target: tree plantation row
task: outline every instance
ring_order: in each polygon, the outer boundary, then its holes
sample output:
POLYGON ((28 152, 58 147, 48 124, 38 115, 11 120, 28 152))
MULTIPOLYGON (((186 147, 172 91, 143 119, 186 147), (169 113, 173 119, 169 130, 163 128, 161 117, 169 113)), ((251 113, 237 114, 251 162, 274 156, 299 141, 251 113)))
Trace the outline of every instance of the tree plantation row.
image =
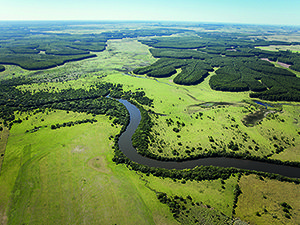
POLYGON ((293 73, 288 70, 276 67, 271 62, 260 60, 265 59, 282 62, 289 64, 291 69, 299 71, 300 61, 300 54, 287 51, 282 51, 274 52, 262 50, 254 47, 276 44, 286 45, 297 44, 297 43, 270 41, 245 36, 241 37, 233 35, 219 34, 198 33, 198 37, 164 37, 147 40, 141 40, 142 43, 151 46, 150 53, 160 60, 149 66, 135 69, 133 72, 140 75, 146 75, 158 78, 163 77, 169 77, 177 73, 177 69, 182 68, 181 72, 175 77, 173 81, 178 84, 185 85, 195 85, 201 83, 210 73, 215 70, 216 74, 211 77, 209 83, 211 88, 215 90, 239 92, 242 91, 252 91, 249 97, 252 97, 275 101, 300 101, 300 79, 293 73))
MULTIPOLYGON (((160 28, 132 30, 124 30, 109 32, 103 32, 100 34, 80 34, 58 33, 52 32, 52 30, 44 30, 45 28, 41 26, 31 27, 21 27, 12 24, 7 27, 0 27, 0 64, 8 64, 17 65, 25 69, 32 70, 37 70, 46 69, 58 66, 71 61, 77 61, 97 56, 92 52, 100 52, 105 50, 109 39, 135 38, 137 37, 156 36, 169 35, 185 31, 181 29, 166 29, 160 28)), ((0 66, 0 72, 6 69, 2 66, 0 66)))
MULTIPOLYGON (((160 60, 149 66, 136 69, 132 72, 141 75, 145 74, 156 78, 172 76, 182 69, 175 77, 173 81, 181 85, 195 85, 201 83, 211 72, 216 71, 216 75, 211 76, 209 84, 213 90, 237 92, 244 91, 252 91, 249 96, 269 100, 300 101, 299 80, 294 73, 274 66, 272 63, 260 60, 265 59, 282 62, 288 64, 292 70, 300 71, 300 54, 287 51, 279 51, 275 52, 262 50, 255 47, 273 45, 298 45, 298 42, 269 41, 250 33, 198 32, 190 29, 150 28, 131 30, 107 31, 97 34, 52 33, 38 25, 34 27, 23 27, 11 25, 9 27, 0 27, 2 32, 0 36, 0 64, 13 64, 29 70, 45 69, 61 65, 67 62, 81 60, 98 56, 93 52, 99 52, 106 49, 107 41, 111 39, 138 38, 140 42, 151 47, 150 51, 153 56, 160 60), (166 35, 180 34, 176 37, 166 35), (180 36, 183 32, 190 35, 180 36)), ((4 66, 0 66, 0 71, 6 70, 4 66)))

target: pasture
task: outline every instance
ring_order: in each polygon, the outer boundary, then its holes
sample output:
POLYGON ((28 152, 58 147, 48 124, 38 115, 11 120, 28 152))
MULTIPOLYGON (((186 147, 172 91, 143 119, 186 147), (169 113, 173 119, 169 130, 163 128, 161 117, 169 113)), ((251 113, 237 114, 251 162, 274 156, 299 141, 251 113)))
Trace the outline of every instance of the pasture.
POLYGON ((300 194, 299 186, 292 183, 279 182, 279 181, 260 178, 254 175, 240 177, 242 178, 239 183, 242 193, 239 197, 236 210, 236 216, 247 222, 251 224, 298 224, 300 219, 299 216, 299 192, 300 194), (284 202, 291 206, 291 210, 289 207, 284 207, 284 202))
MULTIPOLYGON (((231 217, 232 213, 235 186, 238 182, 237 176, 233 176, 226 180, 198 181, 175 180, 150 176, 131 170, 122 164, 116 165, 113 161, 113 137, 119 133, 120 126, 112 125, 112 121, 106 116, 47 109, 43 112, 31 111, 15 114, 16 119, 21 119, 22 123, 14 124, 10 131, 5 128, 0 133, 0 151, 2 163, 0 179, 0 224, 142 224, 180 224, 172 215, 169 207, 158 200, 157 193, 162 192, 170 196, 192 197, 193 201, 231 217), (98 122, 79 124, 74 126, 51 129, 51 125, 93 118, 98 122)), ((180 157, 187 158, 193 155, 201 155, 208 151, 221 151, 242 153, 286 161, 300 161, 300 126, 299 122, 300 106, 296 103, 280 102, 280 107, 254 122, 250 127, 245 125, 243 118, 265 108, 249 98, 249 92, 224 92, 212 90, 209 85, 209 79, 215 74, 211 71, 209 75, 201 84, 186 86, 176 84, 172 81, 182 70, 177 68, 177 73, 167 78, 155 78, 144 75, 134 75, 131 71, 136 68, 149 65, 156 61, 149 51, 149 47, 133 39, 126 38, 117 40, 109 40, 105 51, 95 53, 97 57, 69 63, 50 69, 38 71, 28 71, 12 65, 5 65, 6 70, 0 73, 1 80, 24 76, 32 78, 38 81, 32 84, 20 85, 18 89, 34 93, 38 91, 57 92, 70 88, 79 89, 89 89, 94 85, 101 82, 110 82, 116 84, 122 84, 125 91, 144 91, 148 97, 154 100, 152 107, 146 107, 154 124, 151 134, 154 138, 150 140, 149 151, 166 158, 180 157)), ((298 185, 271 180, 260 181, 252 175, 242 177, 239 183, 243 193, 238 200, 236 215, 244 220, 259 223, 279 221, 298 222, 297 211, 298 185), (286 218, 277 203, 285 201, 292 206, 291 219, 286 218), (268 200, 260 199, 260 191, 264 189, 269 191, 265 194, 268 200), (290 191, 289 195, 279 196, 285 188, 290 191), (258 203, 254 206, 247 212, 248 205, 258 203), (258 188, 252 189, 250 184, 255 184, 258 188), (272 214, 277 215, 277 219, 271 218, 272 214), (260 217, 255 216, 256 211, 260 213, 260 217)), ((193 216, 199 212, 189 204, 193 216)), ((273 102, 276 106, 279 102, 273 102)))

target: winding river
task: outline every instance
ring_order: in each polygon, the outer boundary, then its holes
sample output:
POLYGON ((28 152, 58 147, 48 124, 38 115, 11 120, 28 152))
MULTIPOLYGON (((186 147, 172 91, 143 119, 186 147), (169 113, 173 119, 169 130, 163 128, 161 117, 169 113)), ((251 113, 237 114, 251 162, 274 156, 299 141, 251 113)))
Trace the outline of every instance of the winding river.
POLYGON ((197 166, 209 166, 209 165, 221 167, 233 167, 243 169, 272 173, 294 178, 300 178, 300 168, 261 162, 256 161, 222 157, 204 158, 180 162, 168 161, 160 161, 153 159, 148 158, 138 154, 136 150, 132 145, 131 139, 141 120, 141 115, 139 109, 128 101, 120 99, 119 102, 125 105, 130 115, 130 122, 126 129, 122 134, 119 139, 119 147, 122 152, 131 160, 137 163, 145 165, 152 167, 156 167, 170 169, 182 169, 193 168, 197 166))

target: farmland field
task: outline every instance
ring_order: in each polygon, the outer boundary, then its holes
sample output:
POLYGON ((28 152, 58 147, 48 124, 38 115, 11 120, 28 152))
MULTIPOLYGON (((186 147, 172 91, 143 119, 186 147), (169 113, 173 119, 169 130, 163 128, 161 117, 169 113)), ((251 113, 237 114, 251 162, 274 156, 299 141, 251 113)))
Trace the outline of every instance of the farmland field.
POLYGON ((28 33, 18 27, 20 38, 16 39, 8 32, 0 37, 0 62, 6 69, 0 73, 0 170, 0 224, 208 224, 255 224, 278 223, 299 224, 299 180, 270 174, 239 170, 226 171, 221 169, 211 177, 202 171, 213 171, 213 168, 202 167, 178 171, 171 171, 168 176, 161 176, 162 170, 134 164, 119 152, 116 138, 128 123, 128 114, 124 106, 115 99, 127 99, 139 107, 146 122, 142 121, 134 144, 138 151, 157 159, 170 160, 185 160, 212 155, 248 158, 300 167, 300 121, 299 58, 298 53, 286 52, 287 55, 280 55, 267 46, 276 46, 285 51, 291 44, 255 38, 251 34, 257 27, 241 27, 242 35, 229 25, 214 32, 209 29, 179 25, 175 28, 144 23, 137 29, 134 24, 105 24, 89 27, 59 26, 48 31, 46 27, 35 26, 31 28, 43 36, 44 44, 39 35, 28 33), (292 70, 259 59, 266 57, 275 62, 284 60, 293 62, 292 70), (289 190, 286 195, 280 195, 285 190, 289 190), (80 55, 89 56, 83 59, 80 55), (289 205, 281 206, 285 202, 289 205))

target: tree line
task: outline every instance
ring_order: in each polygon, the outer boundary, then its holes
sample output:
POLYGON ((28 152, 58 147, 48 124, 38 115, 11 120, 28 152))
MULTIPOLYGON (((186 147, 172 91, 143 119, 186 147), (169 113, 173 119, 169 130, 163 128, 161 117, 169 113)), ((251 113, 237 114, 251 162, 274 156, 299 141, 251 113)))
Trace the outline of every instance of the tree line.
POLYGON ((47 69, 62 65, 68 62, 74 61, 78 61, 98 56, 94 54, 67 55, 37 55, 31 56, 29 57, 23 54, 7 54, 5 55, 0 55, 0 63, 5 64, 11 65, 15 65, 19 66, 24 69, 31 70, 38 70, 47 69))
POLYGON ((4 124, 9 127, 18 122, 15 118, 14 113, 18 111, 21 112, 25 112, 37 109, 43 109, 47 108, 64 110, 78 112, 83 112, 96 115, 101 114, 107 115, 114 119, 113 123, 118 124, 125 125, 129 119, 129 116, 125 106, 116 100, 106 97, 111 93, 119 91, 120 95, 128 100, 133 99, 142 104, 150 106, 152 105, 152 100, 147 97, 143 91, 132 92, 130 91, 124 92, 121 85, 115 85, 111 83, 99 83, 95 85, 87 90, 81 88, 77 89, 70 88, 56 92, 51 92, 40 91, 33 93, 26 91, 22 91, 16 87, 22 84, 31 84, 33 81, 27 78, 21 77, 0 81, 0 118, 4 119, 4 124))
POLYGON ((246 91, 251 91, 250 97, 274 101, 300 101, 300 79, 292 72, 288 70, 276 67, 272 63, 261 60, 261 58, 290 64, 292 69, 299 70, 300 66, 300 55, 289 51, 282 51, 274 52, 262 50, 254 47, 276 44, 287 45, 293 44, 288 42, 268 41, 257 38, 249 37, 245 34, 207 33, 198 33, 199 37, 169 37, 153 38, 149 40, 141 40, 142 43, 154 47, 149 50, 155 58, 160 58, 156 62, 149 66, 135 69, 133 72, 140 75, 146 74, 158 78, 171 76, 176 73, 176 69, 180 68, 183 70, 173 79, 174 83, 185 85, 195 85, 200 83, 208 76, 208 72, 217 67, 216 74, 210 78, 209 83, 211 88, 215 90, 239 92, 246 91))
POLYGON ((67 127, 67 126, 69 127, 80 124, 89 123, 94 124, 92 123, 97 122, 97 120, 93 118, 94 119, 75 120, 77 121, 73 122, 73 121, 63 123, 61 124, 53 124, 49 127, 51 127, 51 129, 55 130, 53 129, 58 129, 62 127, 67 127))
POLYGON ((107 40, 112 39, 132 38, 152 36, 157 36, 170 35, 185 32, 187 29, 180 29, 148 28, 150 29, 122 30, 109 32, 109 31, 98 34, 80 34, 58 33, 53 33, 45 32, 45 27, 35 27, 35 31, 31 31, 32 27, 26 27, 25 23, 23 27, 12 27, 9 29, 0 28, 1 30, 0 39, 1 43, 0 50, 0 63, 7 64, 17 65, 25 69, 32 70, 38 70, 51 68, 72 61, 81 60, 97 56, 90 52, 100 52, 105 50, 107 45, 107 40))
POLYGON ((173 79, 174 83, 180 84, 183 85, 195 85, 202 82, 209 74, 208 71, 213 71, 213 68, 206 64, 200 61, 193 60, 193 62, 190 62, 186 67, 185 65, 182 69, 182 72, 180 73, 173 79))

